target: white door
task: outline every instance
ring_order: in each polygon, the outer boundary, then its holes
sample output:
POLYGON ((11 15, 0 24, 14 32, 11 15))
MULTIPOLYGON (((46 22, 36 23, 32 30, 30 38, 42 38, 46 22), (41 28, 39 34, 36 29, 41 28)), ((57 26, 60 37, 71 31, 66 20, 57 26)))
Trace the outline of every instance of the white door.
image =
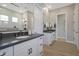
POLYGON ((74 10, 75 8, 74 13, 74 42, 77 46, 79 49, 79 15, 78 11, 79 13, 79 8, 77 7, 79 7, 76 3, 74 10))
POLYGON ((39 56, 43 55, 43 36, 42 36, 38 38, 37 39, 37 56, 39 56))
POLYGON ((57 38, 66 38, 65 25, 65 18, 66 18, 65 14, 60 14, 58 15, 57 16, 57 23, 56 30, 56 34, 57 38))
POLYGON ((78 47, 79 46, 79 42, 78 44, 79 39, 79 35, 78 24, 78 20, 74 20, 74 45, 75 43, 78 47))

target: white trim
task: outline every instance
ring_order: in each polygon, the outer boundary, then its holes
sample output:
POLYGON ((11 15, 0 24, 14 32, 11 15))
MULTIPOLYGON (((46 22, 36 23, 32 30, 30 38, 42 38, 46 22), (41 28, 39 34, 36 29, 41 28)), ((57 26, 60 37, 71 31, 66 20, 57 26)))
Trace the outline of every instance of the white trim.
POLYGON ((67 36, 67 31, 68 33, 67 28, 68 22, 67 24, 67 19, 68 17, 66 12, 66 16, 65 25, 66 36, 66 40, 68 39, 67 36))
POLYGON ((57 37, 57 14, 56 16, 56 39, 57 37))
POLYGON ((63 39, 61 40, 66 41, 64 37, 58 37, 54 40, 63 39))
MULTIPOLYGON (((75 42, 71 41, 66 40, 66 42, 74 44, 74 43, 75 42)), ((76 45, 76 44, 75 43, 75 45, 76 45)))
MULTIPOLYGON (((58 15, 65 14, 65 33, 66 35, 65 35, 65 38, 67 40, 67 13, 66 12, 61 12, 56 14, 56 25, 57 25, 57 17, 58 15)), ((56 38, 57 38, 57 32, 56 32, 56 38)), ((57 31, 57 28, 56 28, 56 31, 57 31)), ((56 26, 57 27, 57 26, 56 26)))
MULTIPOLYGON (((66 42, 74 44, 74 42, 72 41, 65 40, 66 39, 63 37, 59 37, 54 40, 63 39, 64 39, 65 43, 66 42)), ((75 45, 76 45, 76 44, 75 43, 75 45)))

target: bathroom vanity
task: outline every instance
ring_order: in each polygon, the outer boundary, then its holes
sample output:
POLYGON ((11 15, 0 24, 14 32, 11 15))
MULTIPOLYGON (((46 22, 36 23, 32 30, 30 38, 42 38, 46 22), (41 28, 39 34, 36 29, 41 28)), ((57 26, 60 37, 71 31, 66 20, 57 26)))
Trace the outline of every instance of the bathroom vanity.
POLYGON ((2 40, 1 42, 0 40, 0 56, 39 56, 43 55, 43 34, 33 34, 29 36, 22 36, 14 38, 10 38, 10 37, 2 40))

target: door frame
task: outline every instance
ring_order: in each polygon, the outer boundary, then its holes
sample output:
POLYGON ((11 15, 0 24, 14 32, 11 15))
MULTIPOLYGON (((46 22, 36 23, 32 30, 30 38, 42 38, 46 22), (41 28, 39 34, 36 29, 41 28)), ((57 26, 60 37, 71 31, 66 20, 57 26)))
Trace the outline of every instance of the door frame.
MULTIPOLYGON (((66 42, 67 40, 67 13, 65 12, 60 12, 62 13, 57 13, 56 16, 56 25, 58 25, 57 23, 58 17, 58 15, 65 14, 65 38, 63 37, 57 37, 57 31, 56 33, 56 39, 59 38, 64 38, 66 42)), ((57 28, 55 29, 57 30, 57 28)), ((56 27, 57 27, 58 26, 56 26, 56 27)))

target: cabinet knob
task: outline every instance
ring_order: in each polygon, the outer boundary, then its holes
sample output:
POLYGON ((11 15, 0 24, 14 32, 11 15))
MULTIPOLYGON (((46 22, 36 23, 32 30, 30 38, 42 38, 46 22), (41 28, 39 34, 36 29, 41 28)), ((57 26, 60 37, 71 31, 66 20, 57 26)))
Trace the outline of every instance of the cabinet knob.
POLYGON ((43 51, 41 51, 40 54, 41 55, 43 56, 43 51))
POLYGON ((40 44, 40 46, 43 46, 43 44, 40 44))

